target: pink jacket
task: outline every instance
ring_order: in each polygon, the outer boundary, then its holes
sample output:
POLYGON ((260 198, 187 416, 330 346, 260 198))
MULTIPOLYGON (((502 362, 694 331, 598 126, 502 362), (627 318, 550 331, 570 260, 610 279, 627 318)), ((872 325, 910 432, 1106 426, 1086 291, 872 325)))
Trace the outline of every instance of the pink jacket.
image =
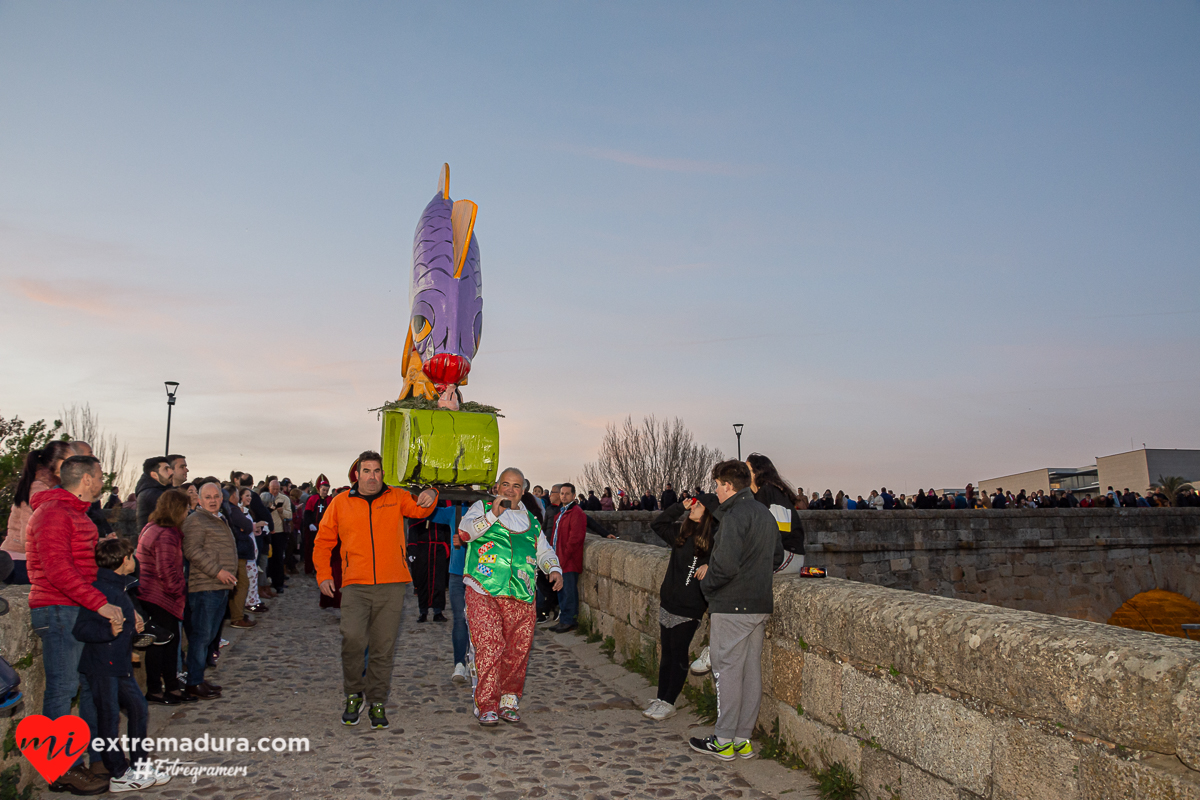
MULTIPOLYGON (((26 560, 26 538, 28 523, 33 511, 32 507, 27 503, 13 506, 7 524, 7 533, 1 549, 9 553, 14 560, 26 560)), ((39 480, 34 480, 31 486, 30 499, 38 493, 50 489, 49 485, 39 480)))

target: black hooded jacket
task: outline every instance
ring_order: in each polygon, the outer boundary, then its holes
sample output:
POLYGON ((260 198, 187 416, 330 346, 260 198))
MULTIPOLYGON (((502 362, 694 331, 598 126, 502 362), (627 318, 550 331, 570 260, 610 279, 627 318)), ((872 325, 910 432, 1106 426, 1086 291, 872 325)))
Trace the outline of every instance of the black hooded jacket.
MULTIPOLYGON (((669 613, 693 619, 700 619, 709 607, 694 571, 708 562, 709 553, 697 554, 694 537, 690 537, 685 541, 679 542, 682 523, 688 512, 682 503, 674 503, 658 514, 651 524, 652 530, 672 548, 667 570, 660 588, 660 606, 669 613)), ((700 499, 710 513, 717 508, 719 504, 716 497, 711 495, 702 495, 700 499)), ((715 538, 717 524, 715 518, 712 523, 715 538)))

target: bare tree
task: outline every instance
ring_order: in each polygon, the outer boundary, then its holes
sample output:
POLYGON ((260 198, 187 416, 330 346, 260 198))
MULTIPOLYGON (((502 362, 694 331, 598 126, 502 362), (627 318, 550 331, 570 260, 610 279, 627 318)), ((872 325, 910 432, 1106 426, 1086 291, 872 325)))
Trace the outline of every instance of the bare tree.
POLYGON ((629 490, 640 495, 648 491, 657 496, 667 482, 680 489, 699 486, 711 491, 710 471, 713 465, 724 458, 720 450, 697 444, 681 419, 660 420, 652 414, 636 426, 629 416, 621 425, 609 424, 596 461, 586 464, 581 472, 588 489, 600 490, 604 486, 629 490))
POLYGON ((127 474, 128 451, 127 446, 119 445, 115 434, 106 434, 101 426, 97 415, 90 408, 90 404, 85 403, 81 406, 77 404, 62 409, 61 414, 63 429, 69 439, 87 442, 92 448, 94 455, 99 459, 105 478, 106 491, 115 486, 122 488, 127 492, 132 490, 133 474, 127 474))

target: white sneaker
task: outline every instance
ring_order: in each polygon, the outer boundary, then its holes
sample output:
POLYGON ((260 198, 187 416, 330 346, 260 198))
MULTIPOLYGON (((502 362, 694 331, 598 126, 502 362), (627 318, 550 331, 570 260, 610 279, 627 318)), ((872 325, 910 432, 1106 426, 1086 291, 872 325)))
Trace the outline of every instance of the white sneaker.
POLYGON ((660 699, 655 698, 643 713, 644 716, 650 719, 661 721, 671 717, 677 713, 674 705, 660 699))
POLYGON ((173 776, 171 772, 165 769, 159 767, 152 761, 147 759, 134 767, 139 778, 154 779, 154 785, 163 785, 169 782, 173 776))
POLYGON ((710 650, 709 646, 705 646, 696 660, 692 662, 690 669, 693 674, 702 675, 711 671, 710 650))
POLYGON ((219 643, 219 648, 223 648, 229 645, 229 640, 222 638, 219 643))
POLYGON ((537 623, 537 627, 544 628, 554 627, 559 622, 560 616, 560 612, 557 609, 550 614, 546 620, 537 623))
POLYGON ((451 681, 457 684, 466 684, 469 680, 469 673, 465 664, 460 662, 455 665, 451 681))
POLYGON ((130 767, 121 778, 110 778, 108 792, 118 793, 143 790, 155 786, 157 782, 156 775, 137 771, 130 767))

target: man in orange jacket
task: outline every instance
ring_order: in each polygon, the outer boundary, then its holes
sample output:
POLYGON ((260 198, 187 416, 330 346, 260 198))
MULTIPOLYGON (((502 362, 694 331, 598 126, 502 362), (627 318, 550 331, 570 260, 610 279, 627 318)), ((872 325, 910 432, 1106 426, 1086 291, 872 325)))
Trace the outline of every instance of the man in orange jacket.
POLYGON ((437 491, 426 488, 415 501, 409 491, 384 485, 382 457, 375 451, 365 451, 351 469, 352 489, 335 496, 324 513, 314 545, 313 559, 321 593, 332 597, 335 591, 331 563, 332 548, 340 542, 342 587, 341 618, 343 676, 347 702, 341 721, 348 726, 358 724, 364 702, 369 703, 369 720, 374 729, 389 727, 384 709, 390 689, 395 645, 407 586, 412 581, 407 567, 404 518, 427 519, 436 509, 437 491), (365 679, 362 672, 364 649, 369 653, 365 679))

